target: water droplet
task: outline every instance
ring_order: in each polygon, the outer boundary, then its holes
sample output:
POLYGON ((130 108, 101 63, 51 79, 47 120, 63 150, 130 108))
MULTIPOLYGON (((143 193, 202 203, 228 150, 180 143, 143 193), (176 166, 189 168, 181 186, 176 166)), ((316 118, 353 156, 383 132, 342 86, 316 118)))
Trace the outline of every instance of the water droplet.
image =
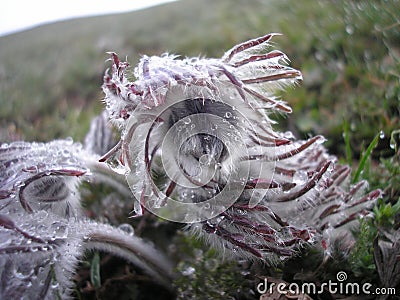
POLYGON ((226 112, 225 114, 225 118, 231 118, 232 117, 232 113, 230 112, 226 112))
POLYGON ((65 150, 61 151, 61 155, 66 158, 68 158, 70 155, 69 151, 67 149, 63 149, 65 150))
POLYGON ((53 232, 53 238, 51 239, 64 239, 67 237, 68 229, 66 225, 60 222, 55 222, 52 224, 53 232))
POLYGON ((53 282, 51 285, 51 289, 57 289, 59 287, 59 283, 57 282, 53 282))
POLYGON ((383 130, 381 130, 379 134, 380 139, 384 139, 385 138, 385 134, 383 130))
POLYGON ((400 129, 398 130, 396 130, 392 132, 390 140, 390 148, 391 148, 397 151, 398 143, 400 136, 400 129), (396 137, 397 134, 397 139, 396 137))
POLYGON ((390 147, 391 149, 395 149, 396 147, 396 143, 394 139, 391 139, 390 142, 390 147))
POLYGON ((34 272, 33 268, 31 268, 28 264, 26 265, 20 265, 16 268, 14 272, 14 276, 19 279, 28 279, 34 272))
POLYGON ((351 35, 354 33, 354 27, 350 25, 347 25, 345 29, 348 34, 351 35))
POLYGON ((283 136, 284 138, 289 139, 293 139, 295 138, 292 132, 290 131, 288 131, 284 133, 283 136))
POLYGON ((119 224, 118 228, 126 233, 131 236, 135 235, 134 234, 134 229, 130 224, 124 223, 120 225, 119 224))
POLYGON ((316 144, 322 144, 326 142, 328 140, 324 137, 321 137, 316 140, 316 144))
POLYGON ((240 215, 243 216, 247 215, 247 211, 245 210, 239 209, 235 212, 238 212, 236 213, 240 215))
POLYGON ((185 268, 182 272, 182 275, 187 276, 193 275, 196 270, 194 269, 196 268, 194 268, 190 266, 190 267, 185 268))

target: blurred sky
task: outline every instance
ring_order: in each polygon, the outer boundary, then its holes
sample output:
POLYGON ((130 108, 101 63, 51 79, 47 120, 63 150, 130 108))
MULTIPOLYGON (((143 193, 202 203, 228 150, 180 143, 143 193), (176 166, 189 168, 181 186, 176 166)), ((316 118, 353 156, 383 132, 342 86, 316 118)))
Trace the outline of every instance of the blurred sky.
POLYGON ((175 1, 173 0, 65 0, 61 1, 41 0, 9 0, 2 3, 0 11, 0 36, 26 29, 42 24, 78 17, 98 15, 120 12, 126 12, 156 5, 162 3, 175 1))

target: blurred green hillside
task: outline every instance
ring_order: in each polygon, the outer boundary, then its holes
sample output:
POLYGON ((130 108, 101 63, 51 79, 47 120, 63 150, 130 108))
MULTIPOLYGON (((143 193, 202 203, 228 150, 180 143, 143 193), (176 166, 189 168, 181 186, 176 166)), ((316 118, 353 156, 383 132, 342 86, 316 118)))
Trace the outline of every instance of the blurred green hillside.
POLYGON ((72 20, 39 27, 34 29, 0 38, 0 98, 1 140, 27 139, 46 140, 70 136, 78 140, 82 139, 88 127, 90 118, 101 111, 101 86, 103 73, 106 68, 107 51, 114 51, 135 65, 140 54, 160 54, 167 51, 185 56, 201 55, 218 57, 236 43, 271 32, 281 32, 283 36, 274 38, 275 47, 285 51, 291 59, 293 67, 301 69, 305 78, 302 85, 284 94, 284 98, 294 107, 294 113, 285 126, 303 138, 307 134, 323 133, 328 137, 335 152, 340 152, 336 147, 341 138, 344 121, 351 125, 354 150, 359 149, 363 140, 370 140, 381 129, 388 135, 399 123, 399 59, 400 29, 398 12, 400 8, 400 1, 376 1, 371 4, 367 1, 322 1, 258 0, 182 0, 177 2, 130 13, 72 20))

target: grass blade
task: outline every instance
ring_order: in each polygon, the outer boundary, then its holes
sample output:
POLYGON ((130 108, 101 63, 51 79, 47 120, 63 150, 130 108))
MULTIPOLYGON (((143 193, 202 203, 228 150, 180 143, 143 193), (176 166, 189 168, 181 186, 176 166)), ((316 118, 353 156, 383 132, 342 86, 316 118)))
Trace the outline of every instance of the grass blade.
POLYGON ((350 123, 346 120, 344 120, 343 127, 343 136, 345 143, 345 147, 346 161, 349 166, 353 165, 352 164, 352 153, 350 141, 349 124, 350 123))
POLYGON ((92 285, 96 288, 102 287, 101 286, 100 267, 100 256, 98 252, 96 252, 93 257, 90 270, 91 280, 92 285))
POLYGON ((380 133, 378 133, 374 138, 367 148, 364 153, 361 154, 360 161, 359 165, 353 178, 352 183, 354 183, 358 182, 361 174, 365 167, 367 161, 371 154, 373 149, 377 146, 380 137, 380 133))

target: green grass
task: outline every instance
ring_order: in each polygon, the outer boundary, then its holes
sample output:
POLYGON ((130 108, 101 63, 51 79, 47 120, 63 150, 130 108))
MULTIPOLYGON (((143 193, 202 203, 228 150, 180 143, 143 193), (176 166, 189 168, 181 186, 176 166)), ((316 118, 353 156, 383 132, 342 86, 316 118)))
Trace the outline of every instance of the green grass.
POLYGON ((353 184, 357 183, 360 179, 360 177, 366 166, 367 161, 371 155, 371 154, 373 150, 377 145, 380 138, 382 138, 382 132, 381 132, 376 135, 363 154, 362 154, 360 159, 358 168, 357 168, 352 180, 353 184))

